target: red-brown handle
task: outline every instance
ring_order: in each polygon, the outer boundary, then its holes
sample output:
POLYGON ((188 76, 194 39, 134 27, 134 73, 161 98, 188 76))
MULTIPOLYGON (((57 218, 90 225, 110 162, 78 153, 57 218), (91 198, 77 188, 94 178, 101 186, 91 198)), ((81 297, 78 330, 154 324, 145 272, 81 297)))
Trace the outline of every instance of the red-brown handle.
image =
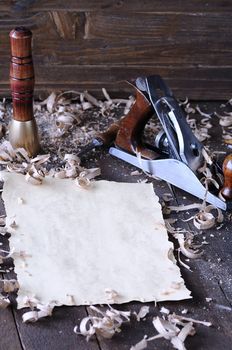
POLYGON ((134 103, 131 107, 127 115, 121 118, 119 128, 116 139, 115 144, 120 148, 130 153, 135 154, 138 152, 145 158, 149 159, 153 159, 157 158, 158 154, 152 150, 145 147, 142 142, 142 135, 146 124, 153 115, 153 110, 151 104, 147 98, 137 87, 133 85, 136 90, 136 99, 134 103))
POLYGON ((30 30, 26 28, 22 27, 18 27, 10 32, 11 53, 10 76, 10 82, 13 104, 13 119, 20 121, 28 121, 33 119, 33 101, 34 79, 34 73, 32 57, 31 50, 31 44, 32 34, 30 30))
POLYGON ((105 131, 97 134, 97 138, 101 139, 101 140, 105 146, 109 146, 115 141, 117 134, 119 130, 120 125, 120 122, 115 122, 117 123, 114 123, 105 131))
POLYGON ((225 158, 225 159, 223 163, 224 182, 224 185, 221 191, 222 196, 227 200, 231 200, 232 198, 232 153, 225 158))

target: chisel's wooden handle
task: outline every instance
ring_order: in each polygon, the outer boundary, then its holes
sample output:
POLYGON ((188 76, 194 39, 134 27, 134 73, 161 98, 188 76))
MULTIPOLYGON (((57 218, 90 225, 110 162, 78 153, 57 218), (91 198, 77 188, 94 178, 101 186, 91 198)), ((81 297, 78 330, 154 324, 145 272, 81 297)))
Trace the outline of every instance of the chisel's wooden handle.
POLYGON ((23 27, 18 27, 10 32, 11 53, 10 76, 10 82, 13 104, 13 119, 19 121, 28 121, 33 119, 33 101, 34 79, 34 73, 32 57, 31 50, 31 44, 32 34, 30 30, 23 27))
POLYGON ((225 159, 223 163, 224 184, 223 188, 221 189, 221 193, 223 197, 227 200, 231 200, 232 198, 232 153, 225 158, 225 159))

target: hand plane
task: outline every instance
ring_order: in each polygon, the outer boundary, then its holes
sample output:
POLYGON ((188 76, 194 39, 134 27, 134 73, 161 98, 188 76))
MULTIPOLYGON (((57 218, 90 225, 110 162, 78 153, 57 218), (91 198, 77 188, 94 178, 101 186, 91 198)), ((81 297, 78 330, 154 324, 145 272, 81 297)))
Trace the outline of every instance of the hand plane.
POLYGON ((225 184, 221 191, 222 199, 216 194, 212 193, 204 187, 199 178, 198 170, 204 163, 203 151, 204 147, 195 136, 192 131, 186 120, 185 113, 179 105, 172 92, 159 75, 153 75, 153 76, 137 78, 134 85, 136 92, 136 99, 128 114, 120 119, 118 126, 115 130, 115 137, 114 146, 109 149, 110 154, 139 168, 191 194, 212 204, 217 207, 227 211, 229 204, 228 199, 232 199, 232 190, 228 186, 232 185, 230 178, 232 170, 232 159, 226 161, 223 166, 224 172, 225 184), (145 125, 154 114, 158 118, 163 129, 156 135, 154 145, 148 145, 142 142, 142 137, 145 125))

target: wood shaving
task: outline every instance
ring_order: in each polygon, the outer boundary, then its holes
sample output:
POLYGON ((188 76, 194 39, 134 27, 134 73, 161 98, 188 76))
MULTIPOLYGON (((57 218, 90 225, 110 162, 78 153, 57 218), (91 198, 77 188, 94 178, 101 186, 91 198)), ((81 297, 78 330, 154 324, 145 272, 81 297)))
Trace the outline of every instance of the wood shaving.
POLYGON ((219 124, 224 127, 227 127, 232 125, 232 118, 229 116, 221 116, 217 115, 219 118, 219 124))
POLYGON ((202 142, 210 138, 211 136, 210 137, 208 130, 213 127, 209 119, 211 118, 211 114, 209 114, 202 112, 198 105, 196 108, 192 108, 189 103, 185 106, 185 110, 187 114, 186 120, 188 123, 194 134, 200 142, 202 142), (201 116, 205 117, 200 119, 202 120, 198 120, 194 118, 190 118, 189 115, 190 113, 195 114, 196 110, 201 116))
POLYGON ((173 314, 169 316, 169 321, 174 322, 180 323, 182 321, 192 322, 196 324, 200 324, 205 326, 207 327, 211 327, 213 323, 209 322, 198 320, 191 318, 185 317, 180 315, 176 315, 174 312, 173 314))
POLYGON ((188 309, 184 309, 180 312, 183 314, 187 314, 188 313, 188 309))
POLYGON ((84 189, 88 189, 90 187, 91 183, 89 179, 85 177, 77 177, 75 180, 75 184, 79 187, 84 189))
MULTIPOLYGON (((181 211, 187 211, 193 209, 199 209, 199 212, 194 215, 190 218, 186 220, 182 221, 187 221, 192 220, 195 227, 200 230, 204 230, 209 229, 215 226, 216 223, 220 223, 222 222, 224 218, 221 209, 217 208, 212 205, 210 205, 206 206, 206 204, 204 200, 202 204, 194 203, 189 205, 171 206, 168 207, 169 210, 178 212, 181 211), (213 214, 212 211, 216 211, 217 215, 213 214)), ((168 231, 175 234, 175 229, 172 228, 170 224, 169 224, 165 221, 168 228, 168 231)))
POLYGON ((64 162, 65 160, 70 166, 73 165, 80 165, 80 159, 77 155, 73 154, 65 154, 64 158, 64 162))
POLYGON ((24 307, 28 307, 32 310, 26 312, 22 315, 22 319, 24 323, 33 323, 37 321, 41 318, 47 317, 48 316, 52 316, 52 312, 55 306, 56 306, 56 302, 52 302, 48 304, 43 304, 34 296, 29 296, 31 297, 26 296, 24 299, 24 307))
POLYGON ((170 193, 165 193, 162 195, 162 199, 165 201, 163 202, 169 202, 173 200, 173 195, 170 193))
POLYGON ((196 214, 193 219, 193 223, 196 228, 200 230, 203 230, 212 228, 215 224, 215 220, 214 216, 210 213, 202 212, 200 212, 196 214))
POLYGON ((167 319, 158 317, 154 318, 152 323, 158 334, 150 337, 145 336, 142 340, 135 345, 130 348, 130 350, 142 350, 147 348, 149 342, 153 341, 157 339, 162 338, 169 340, 173 347, 178 350, 187 350, 184 343, 187 337, 195 335, 196 331, 193 324, 200 324, 208 327, 212 325, 210 322, 201 321, 190 318, 185 318, 187 317, 177 315, 174 313, 167 316, 167 319))
POLYGON ((146 337, 140 341, 135 345, 130 348, 130 350, 142 350, 147 348, 148 344, 147 340, 145 339, 148 337, 146 337))
POLYGON ((5 260, 11 257, 12 257, 12 256, 14 252, 13 248, 11 251, 7 251, 2 249, 0 249, 0 263, 1 265, 4 261, 5 260))
POLYGON ((95 334, 100 336, 104 338, 110 339, 117 333, 121 331, 121 327, 124 322, 130 321, 130 311, 121 311, 117 310, 110 306, 106 311, 103 311, 98 308, 94 306, 90 306, 90 308, 97 316, 90 316, 83 318, 81 322, 79 328, 79 332, 77 326, 75 326, 74 331, 76 334, 80 334, 86 337, 87 342, 95 334))
POLYGON ((149 313, 150 307, 148 306, 142 306, 137 314, 135 311, 134 313, 136 316, 137 321, 140 322, 141 319, 145 318, 148 313, 149 313))
POLYGON ((142 174, 143 173, 137 170, 134 171, 132 171, 130 175, 133 176, 138 176, 142 174))
POLYGON ((188 103, 188 97, 186 97, 184 101, 178 100, 179 105, 182 106, 183 105, 187 105, 188 103))
POLYGON ((190 104, 191 103, 187 103, 184 108, 187 114, 191 114, 189 113, 195 114, 196 110, 195 112, 195 108, 191 107, 190 104))
POLYGON ((185 268, 189 271, 192 272, 192 271, 189 265, 188 265, 181 260, 180 255, 180 249, 177 250, 178 254, 178 260, 179 264, 185 268))
POLYGON ((41 103, 41 105, 47 104, 46 105, 47 110, 51 113, 53 112, 55 106, 56 98, 57 97, 55 93, 56 92, 52 92, 48 97, 48 98, 41 103))
POLYGON ((25 180, 29 183, 33 185, 40 185, 42 184, 43 176, 41 175, 37 172, 37 173, 30 170, 26 173, 25 178, 25 180))
POLYGON ((202 116, 207 118, 211 118, 212 114, 211 112, 211 114, 203 112, 204 111, 201 111, 200 107, 197 105, 195 108, 198 113, 202 116))
POLYGON ((170 310, 164 307, 161 307, 160 312, 166 314, 166 315, 170 314, 170 310))
POLYGON ((210 302, 214 299, 207 297, 205 298, 205 299, 208 304, 210 302))
POLYGON ((30 183, 36 185, 41 184, 42 180, 45 175, 41 166, 49 160, 50 155, 48 154, 44 155, 40 155, 34 158, 30 159, 25 149, 19 148, 14 150, 11 145, 8 141, 4 141, 0 146, 0 159, 3 159, 3 155, 4 157, 3 164, 5 164, 8 171, 13 172, 25 174, 25 180, 30 183))
POLYGON ((91 184, 91 180, 100 175, 101 173, 100 168, 94 168, 86 169, 80 166, 80 159, 77 155, 73 154, 65 154, 64 158, 65 166, 65 167, 57 171, 56 172, 53 168, 51 173, 50 174, 55 177, 62 179, 67 178, 71 178, 75 179, 75 183, 78 187, 89 188, 91 184))
POLYGON ((165 225, 168 232, 172 234, 187 233, 188 231, 186 229, 176 228, 171 225, 168 219, 163 220, 165 221, 165 225))
POLYGON ((201 257, 202 253, 203 252, 199 252, 196 250, 194 250, 191 248, 193 244, 192 241, 192 236, 190 236, 187 238, 185 238, 183 234, 175 234, 174 236, 177 240, 179 244, 179 249, 183 255, 191 259, 196 259, 201 257))
POLYGON ((0 309, 3 309, 7 308, 10 304, 10 300, 6 297, 0 294, 0 309))
POLYGON ((41 304, 37 304, 36 307, 38 310, 39 311, 35 310, 26 312, 22 315, 22 319, 24 323, 33 323, 37 321, 42 318, 49 316, 52 316, 52 312, 54 308, 55 304, 49 304, 45 305, 41 304))

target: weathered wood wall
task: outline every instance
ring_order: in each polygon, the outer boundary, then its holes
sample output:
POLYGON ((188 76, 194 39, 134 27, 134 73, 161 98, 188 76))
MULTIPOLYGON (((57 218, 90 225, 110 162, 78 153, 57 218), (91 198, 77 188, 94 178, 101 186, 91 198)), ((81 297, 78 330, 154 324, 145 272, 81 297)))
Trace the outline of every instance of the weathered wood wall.
POLYGON ((0 94, 9 94, 9 31, 16 26, 24 25, 30 28, 34 33, 33 49, 36 77, 36 90, 37 94, 45 91, 70 89, 81 90, 87 89, 94 92, 102 87, 114 92, 128 91, 128 87, 122 81, 126 79, 139 76, 159 73, 166 79, 179 98, 186 96, 195 99, 227 99, 232 97, 232 0, 175 0, 39 0, 0 0, 0 94))

